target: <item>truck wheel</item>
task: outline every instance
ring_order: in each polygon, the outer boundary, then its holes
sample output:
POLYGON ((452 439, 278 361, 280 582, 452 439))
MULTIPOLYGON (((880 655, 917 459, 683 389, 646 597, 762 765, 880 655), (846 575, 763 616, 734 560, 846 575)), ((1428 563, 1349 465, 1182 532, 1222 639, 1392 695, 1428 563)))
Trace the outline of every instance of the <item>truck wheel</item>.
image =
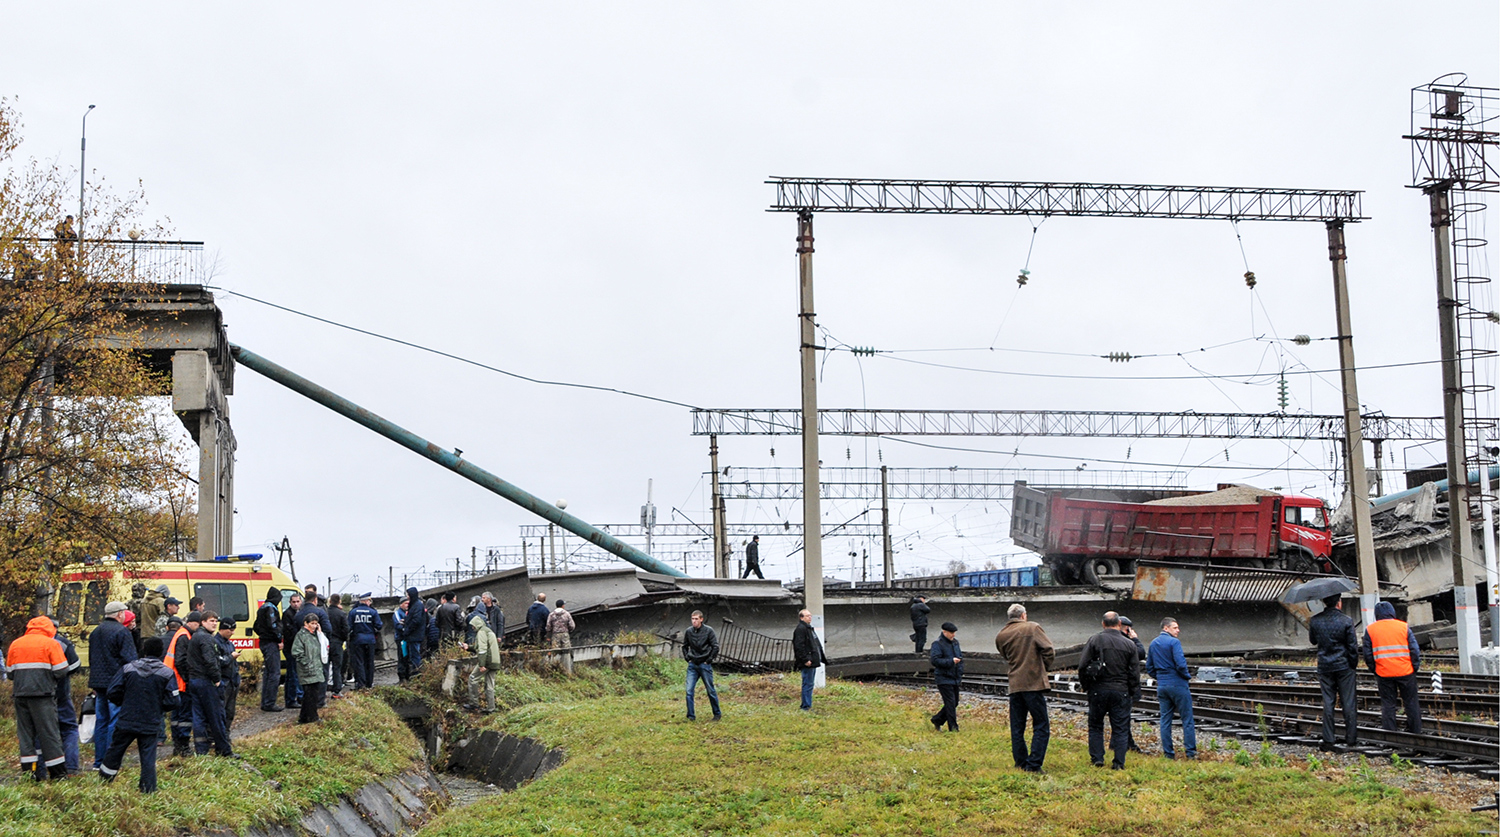
POLYGON ((1087 559, 1083 564, 1083 582, 1096 586, 1100 585, 1102 576, 1116 574, 1117 566, 1113 560, 1101 558, 1087 559))

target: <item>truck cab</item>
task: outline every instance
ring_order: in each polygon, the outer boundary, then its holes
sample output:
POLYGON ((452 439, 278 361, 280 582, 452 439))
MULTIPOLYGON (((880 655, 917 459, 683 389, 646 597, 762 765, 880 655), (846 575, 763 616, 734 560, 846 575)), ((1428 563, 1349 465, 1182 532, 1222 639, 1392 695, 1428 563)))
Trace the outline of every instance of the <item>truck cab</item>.
POLYGON ((1282 517, 1279 536, 1281 543, 1280 551, 1287 570, 1327 572, 1331 571, 1332 538, 1326 507, 1320 499, 1295 496, 1284 496, 1282 500, 1282 517))

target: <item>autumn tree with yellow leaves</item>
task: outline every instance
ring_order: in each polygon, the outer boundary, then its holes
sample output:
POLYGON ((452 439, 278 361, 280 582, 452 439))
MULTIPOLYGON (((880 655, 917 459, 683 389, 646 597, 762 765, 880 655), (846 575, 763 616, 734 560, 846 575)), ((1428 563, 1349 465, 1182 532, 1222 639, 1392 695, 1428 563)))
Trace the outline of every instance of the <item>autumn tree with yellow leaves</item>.
POLYGON ((91 190, 83 241, 65 219, 76 211, 69 203, 77 179, 56 166, 16 160, 21 125, 12 103, 0 99, 0 617, 9 628, 32 612, 62 566, 88 557, 121 554, 131 561, 182 558, 180 543, 191 538, 193 490, 184 468, 187 444, 161 397, 169 387, 130 350, 133 329, 122 304, 121 283, 142 284, 127 249, 104 245, 129 230, 144 231, 146 238, 163 238, 164 229, 143 219, 145 200, 139 190, 122 196, 98 185, 91 190))

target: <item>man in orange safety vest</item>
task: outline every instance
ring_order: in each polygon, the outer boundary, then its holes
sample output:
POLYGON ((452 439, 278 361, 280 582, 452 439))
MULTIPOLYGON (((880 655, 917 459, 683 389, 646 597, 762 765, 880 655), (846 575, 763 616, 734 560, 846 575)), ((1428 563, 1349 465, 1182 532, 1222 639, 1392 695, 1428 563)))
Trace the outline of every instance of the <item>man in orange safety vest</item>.
POLYGON ((1376 621, 1367 627, 1363 637, 1361 653, 1366 664, 1376 676, 1381 708, 1381 727, 1387 730, 1396 730, 1397 702, 1404 705, 1408 731, 1417 734, 1422 732, 1421 714, 1416 676, 1420 663, 1419 649, 1414 634, 1405 622, 1397 619, 1395 609, 1391 602, 1377 602, 1375 610, 1376 621))

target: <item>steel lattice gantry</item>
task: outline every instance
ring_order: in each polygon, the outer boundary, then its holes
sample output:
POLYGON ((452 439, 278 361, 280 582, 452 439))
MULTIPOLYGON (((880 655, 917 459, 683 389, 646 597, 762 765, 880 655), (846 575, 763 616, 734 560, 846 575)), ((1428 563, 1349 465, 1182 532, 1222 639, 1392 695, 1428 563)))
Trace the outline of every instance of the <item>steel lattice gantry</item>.
MULTIPOLYGON (((831 436, 964 436, 1344 440, 1345 432, 1343 416, 1323 415, 986 410, 927 410, 823 409, 818 411, 818 433, 831 436)), ((801 434, 801 412, 796 409, 693 409, 693 434, 714 436, 793 435, 801 434)), ((1442 417, 1392 417, 1374 414, 1362 416, 1363 438, 1372 440, 1427 441, 1444 439, 1444 426, 1442 417)))
MULTIPOLYGON (((757 535, 764 537, 775 535, 802 537, 802 524, 793 521, 785 523, 729 524, 727 534, 734 537, 757 535)), ((705 527, 691 523, 658 523, 651 526, 653 536, 671 538, 710 538, 713 534, 705 527)), ((844 534, 865 537, 878 537, 883 533, 879 524, 851 522, 842 524, 823 524, 823 535, 844 534)), ((640 524, 602 524, 598 528, 620 538, 645 538, 647 528, 640 524)), ((547 524, 527 524, 518 526, 522 539, 544 539, 549 531, 547 524)), ((561 537, 570 533, 560 532, 556 533, 561 537)), ((876 491, 879 485, 877 475, 876 491)))
MULTIPOLYGON (((1113 470, 969 468, 886 468, 887 500, 944 500, 1009 501, 1016 481, 1048 486, 1105 487, 1113 489, 1180 490, 1185 489, 1185 471, 1135 471, 1113 470)), ((795 500, 801 497, 803 482, 800 468, 753 468, 727 467, 719 485, 723 498, 743 500, 795 500)), ((882 469, 863 467, 820 468, 820 497, 833 500, 882 500, 882 469)))
POLYGON ((1361 220, 1361 191, 1036 182, 956 181, 802 178, 777 177, 767 181, 777 192, 771 211, 936 214, 1051 215, 1242 220, 1350 222, 1361 220))

